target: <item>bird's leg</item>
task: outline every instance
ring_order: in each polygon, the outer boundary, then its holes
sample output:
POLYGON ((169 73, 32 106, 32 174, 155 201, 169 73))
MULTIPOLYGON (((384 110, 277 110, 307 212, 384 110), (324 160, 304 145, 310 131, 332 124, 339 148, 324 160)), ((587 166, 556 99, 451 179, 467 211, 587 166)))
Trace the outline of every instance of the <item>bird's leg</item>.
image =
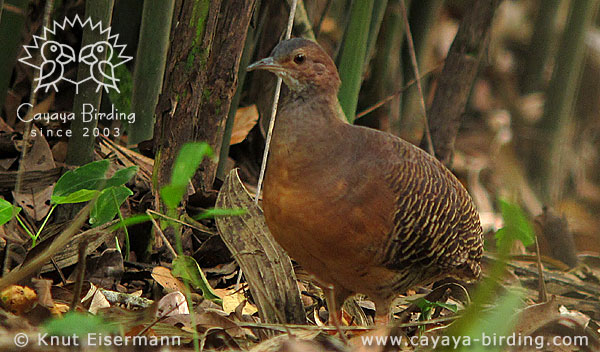
POLYGON ((384 314, 380 314, 377 312, 374 319, 374 325, 377 326, 381 325, 382 326, 388 325, 390 321, 389 315, 388 313, 384 314))
POLYGON ((337 330, 345 344, 348 344, 348 341, 343 331, 342 331, 340 322, 341 320, 341 308, 338 313, 338 308, 335 297, 334 287, 331 285, 323 285, 326 297, 326 301, 329 314, 330 320, 333 324, 337 330))
POLYGON ((377 326, 385 326, 389 324, 390 322, 390 312, 389 310, 390 306, 390 302, 388 301, 384 301, 380 302, 375 302, 376 314, 374 320, 374 325, 377 326))

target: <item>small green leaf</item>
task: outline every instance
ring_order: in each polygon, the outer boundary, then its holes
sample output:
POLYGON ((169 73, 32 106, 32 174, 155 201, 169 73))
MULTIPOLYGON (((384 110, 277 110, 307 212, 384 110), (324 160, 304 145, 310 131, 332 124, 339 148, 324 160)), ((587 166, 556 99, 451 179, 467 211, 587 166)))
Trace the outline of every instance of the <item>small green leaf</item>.
POLYGON ((121 169, 115 172, 113 176, 109 179, 106 182, 105 188, 116 186, 120 186, 126 184, 137 172, 139 168, 136 166, 132 166, 130 167, 121 169))
POLYGON ((112 220, 117 214, 120 207, 127 198, 134 193, 126 187, 121 185, 121 186, 107 188, 101 191, 91 211, 90 216, 89 223, 94 227, 102 225, 112 220))
POLYGON ((177 207, 183 196, 185 192, 186 188, 185 186, 178 186, 170 184, 165 186, 160 189, 160 194, 165 204, 169 208, 173 208, 177 207))
POLYGON ((4 199, 0 199, 0 226, 4 224, 9 221, 21 211, 21 209, 22 208, 13 206, 12 204, 4 199))
POLYGON ((110 227, 110 231, 114 231, 121 228, 138 224, 150 221, 150 216, 146 214, 138 214, 127 218, 115 224, 110 227))
POLYGON ((98 190, 103 186, 106 180, 104 176, 109 166, 109 160, 102 160, 100 161, 92 162, 76 169, 69 171, 62 175, 55 185, 51 199, 51 202, 55 204, 65 204, 65 197, 80 190, 98 190), (58 198, 62 200, 62 203, 57 202, 58 198))
POLYGON ((204 274, 194 258, 189 256, 181 255, 173 260, 172 265, 173 265, 172 274, 189 282, 197 289, 201 290, 204 298, 219 304, 222 304, 222 299, 213 291, 204 274))
POLYGON ((461 346, 457 351, 464 352, 499 352, 507 350, 505 345, 499 344, 487 344, 482 340, 482 336, 509 336, 513 330, 516 323, 517 314, 515 314, 523 305, 524 295, 520 291, 513 288, 497 298, 495 302, 485 302, 493 307, 489 310, 478 314, 478 319, 466 329, 462 331, 459 336, 454 336, 457 338, 468 338, 472 344, 461 346))
POLYGON ((220 208, 212 208, 206 210, 202 213, 193 218, 196 220, 211 218, 227 216, 238 216, 243 215, 247 213, 247 209, 245 208, 224 209, 220 208))
POLYGON ((498 247, 503 248, 509 245, 514 240, 520 240, 524 246, 532 245, 535 241, 535 236, 533 227, 521 208, 516 204, 510 203, 502 199, 498 200, 504 223, 504 227, 496 232, 495 236, 498 243, 498 247))
POLYGON ((87 336, 92 333, 106 335, 117 332, 116 328, 111 328, 101 317, 89 314, 84 314, 72 312, 68 312, 63 318, 58 318, 52 319, 45 324, 43 328, 50 336, 77 336, 79 341, 87 341, 87 336))
POLYGON ((62 196, 52 196, 52 204, 68 204, 85 202, 90 200, 94 198, 99 191, 86 189, 81 189, 69 194, 62 196))
POLYGON ((413 303, 422 310, 422 311, 428 309, 439 307, 447 309, 455 313, 457 312, 457 306, 453 304, 449 304, 440 302, 433 302, 428 300, 424 298, 422 298, 413 303))
POLYGON ((203 142, 201 143, 189 143, 184 145, 179 152, 174 164, 171 181, 171 185, 181 185, 186 186, 194 175, 202 160, 207 156, 212 156, 212 149, 207 143, 203 142))
POLYGON ((189 143, 184 145, 179 152, 174 164, 170 184, 161 188, 160 194, 168 208, 175 208, 183 198, 186 188, 205 156, 212 156, 212 148, 206 143, 189 143))

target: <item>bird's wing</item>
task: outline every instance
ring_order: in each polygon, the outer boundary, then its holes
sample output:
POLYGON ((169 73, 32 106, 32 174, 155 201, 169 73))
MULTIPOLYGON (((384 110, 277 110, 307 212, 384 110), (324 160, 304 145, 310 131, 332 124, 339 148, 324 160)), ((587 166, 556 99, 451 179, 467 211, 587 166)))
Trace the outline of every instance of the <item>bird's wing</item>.
MULTIPOLYGON (((38 86, 45 85, 54 82, 55 80, 50 81, 49 80, 53 75, 56 70, 57 64, 56 62, 52 61, 45 61, 40 67, 40 76, 36 79, 40 82, 38 86)), ((61 78, 59 76, 58 79, 55 79, 57 80, 61 78)))
POLYGON ((373 183, 368 189, 375 189, 387 194, 385 208, 371 213, 372 219, 377 219, 377 212, 382 211, 391 216, 378 226, 387 228, 378 234, 383 244, 380 258, 384 267, 394 270, 402 270, 412 265, 427 266, 433 265, 450 269, 478 261, 482 254, 481 228, 478 215, 468 193, 452 173, 442 165, 439 161, 420 149, 392 135, 370 129, 353 127, 355 133, 363 135, 356 139, 361 140, 359 148, 369 149, 370 161, 365 160, 366 182, 373 183))
POLYGON ((101 61, 99 67, 101 68, 105 68, 99 70, 105 81, 104 80, 105 85, 116 87, 116 82, 119 80, 115 78, 114 69, 114 65, 111 63, 107 61, 101 61))

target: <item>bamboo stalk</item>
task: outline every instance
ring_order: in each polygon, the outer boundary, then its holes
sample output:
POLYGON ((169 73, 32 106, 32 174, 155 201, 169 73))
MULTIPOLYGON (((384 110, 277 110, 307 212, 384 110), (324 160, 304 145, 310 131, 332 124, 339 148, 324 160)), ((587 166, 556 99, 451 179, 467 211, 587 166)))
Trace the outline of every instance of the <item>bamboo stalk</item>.
POLYGON ((1 13, 0 22, 0 37, 2 41, 2 50, 0 50, 0 110, 3 108, 9 86, 12 73, 18 54, 21 42, 21 33, 23 29, 25 21, 26 10, 29 0, 7 0, 5 6, 0 0, 0 9, 1 13), (2 11, 3 6, 8 8, 2 11))
POLYGON ((359 93, 363 77, 365 59, 367 52, 367 45, 369 30, 373 9, 374 0, 363 0, 359 1, 353 1, 351 7, 350 21, 346 29, 345 38, 341 53, 340 54, 339 69, 340 77, 343 82, 338 93, 340 104, 349 122, 353 121, 355 116, 359 93))
MULTIPOLYGON (((76 118, 71 124, 71 128, 73 135, 69 141, 68 145, 66 163, 72 165, 83 165, 93 160, 93 151, 95 138, 92 133, 93 129, 97 127, 97 119, 92 119, 88 122, 83 121, 84 104, 91 104, 97 112, 100 108, 103 89, 98 89, 98 84, 92 80, 88 80, 79 86, 79 90, 74 99, 73 108, 76 118)), ((103 28, 110 26, 114 0, 86 1, 85 18, 91 18, 92 23, 96 23, 101 22, 103 28)), ((87 26, 83 31, 82 47, 108 39, 107 38, 107 33, 103 34, 93 30, 87 26)), ((89 66, 80 64, 78 68, 77 77, 77 81, 81 82, 86 78, 90 76, 90 71, 89 66)), ((102 53, 96 53, 98 59, 106 60, 106 50, 102 53)))
POLYGON ((388 0, 381 0, 375 2, 373 6, 372 14, 371 19, 369 26, 369 32, 367 42, 367 46, 365 60, 365 66, 363 72, 367 67, 370 60, 373 56, 376 42, 380 32, 381 27, 384 17, 387 8, 388 0))
POLYGON ((129 127, 128 144, 132 145, 152 138, 155 115, 155 110, 162 87, 169 43, 171 22, 173 16, 174 0, 144 0, 142 19, 134 72, 133 84, 132 110, 136 115, 135 125, 129 127))
MULTIPOLYGON (((377 41, 377 49, 371 62, 371 73, 368 80, 364 86, 364 98, 360 103, 362 107, 374 105, 383 100, 401 87, 404 81, 403 76, 400 51, 404 40, 403 21, 400 13, 399 4, 399 0, 392 0, 388 4, 377 41)), ((374 113, 372 117, 367 117, 367 119, 375 121, 369 122, 365 121, 368 125, 384 131, 391 131, 391 125, 399 120, 400 105, 402 95, 398 95, 392 102, 374 113)))
POLYGON ((541 89, 545 86, 544 77, 544 72, 551 54, 553 48, 556 43, 556 20, 560 7, 561 0, 545 0, 539 2, 539 8, 537 17, 535 21, 534 29, 525 64, 525 72, 523 84, 524 93, 533 92, 541 89))
MULTIPOLYGON (((429 61, 427 54, 431 53, 430 47, 431 37, 435 29, 435 23, 439 18, 440 13, 444 5, 444 1, 438 0, 422 0, 411 2, 410 7, 407 1, 409 11, 409 21, 411 33, 413 38, 416 58, 417 58, 419 71, 424 72, 432 69, 424 65, 429 61)), ((416 86, 410 88, 404 93, 402 111, 402 117, 405 119, 403 127, 410 131, 418 130, 422 128, 421 96, 416 86)), ((411 64, 410 56, 408 52, 404 52, 403 59, 405 63, 404 73, 406 78, 411 79, 415 78, 414 70, 411 64)), ((428 81, 424 79, 421 83, 425 97, 428 97, 428 81)))
POLYGON ((559 201, 562 196, 564 186, 568 172, 567 151, 572 141, 572 134, 571 130, 574 124, 573 109, 582 72, 585 52, 585 37, 587 29, 591 28, 600 0, 574 0, 571 5, 569 18, 561 42, 552 79, 547 93, 545 110, 542 122, 542 129, 549 138, 550 144, 550 157, 543 166, 547 172, 543 172, 545 179, 545 200, 553 203, 559 201))

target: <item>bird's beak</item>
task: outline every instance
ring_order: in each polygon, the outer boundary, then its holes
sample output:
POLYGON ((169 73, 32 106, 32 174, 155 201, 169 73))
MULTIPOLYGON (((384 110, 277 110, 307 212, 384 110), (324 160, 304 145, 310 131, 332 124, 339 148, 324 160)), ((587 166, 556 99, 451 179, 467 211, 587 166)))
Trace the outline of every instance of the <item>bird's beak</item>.
POLYGON ((69 46, 67 45, 63 45, 61 46, 62 50, 59 56, 58 56, 56 60, 60 63, 64 65, 68 64, 72 62, 75 62, 76 58, 74 50, 69 46))
POLYGON ((95 44, 91 44, 93 45, 88 45, 82 48, 79 55, 79 61, 85 63, 89 65, 93 65, 96 61, 93 51, 95 44))
POLYGON ((254 63, 247 67, 247 71, 260 70, 265 70, 273 72, 279 72, 284 71, 284 68, 277 63, 276 63, 272 57, 268 57, 254 63))

